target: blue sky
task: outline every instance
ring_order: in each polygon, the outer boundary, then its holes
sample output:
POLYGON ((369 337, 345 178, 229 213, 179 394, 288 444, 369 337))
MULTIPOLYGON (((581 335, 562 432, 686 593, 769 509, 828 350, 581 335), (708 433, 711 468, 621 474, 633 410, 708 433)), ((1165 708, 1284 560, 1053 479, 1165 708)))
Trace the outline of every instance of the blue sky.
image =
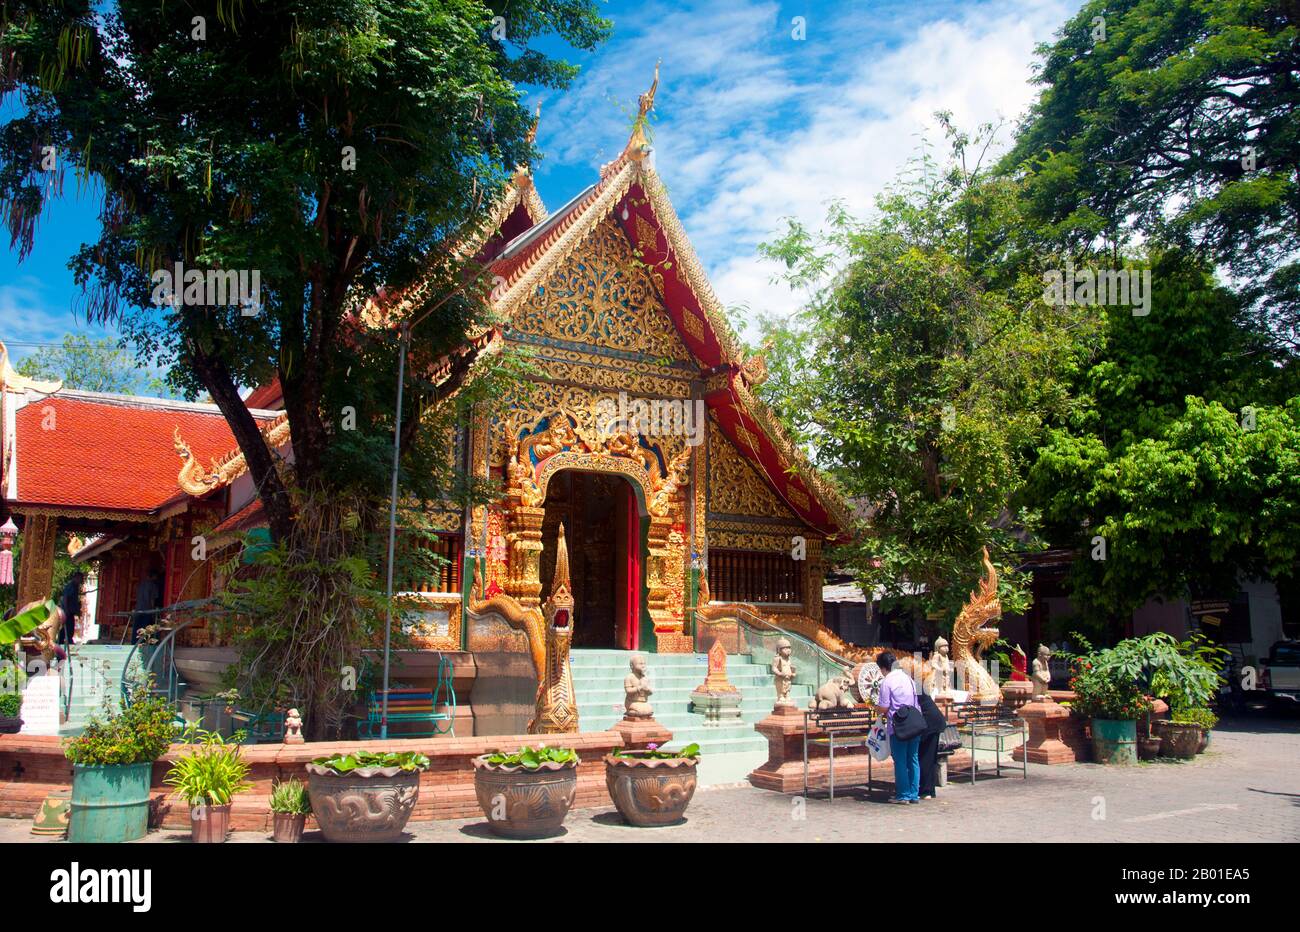
MULTIPOLYGON (((656 59, 663 59, 653 127, 656 166, 724 304, 738 309, 741 327, 758 312, 790 313, 801 297, 769 281, 776 270, 755 255, 788 215, 816 226, 832 198, 843 199, 855 212, 868 213, 875 195, 917 151, 922 134, 935 135, 933 111, 948 108, 964 128, 1001 117, 1014 121, 1033 99, 1030 68, 1035 44, 1048 40, 1079 5, 1078 0, 1049 0, 772 2, 768 0, 687 0, 678 3, 610 1, 603 6, 615 25, 613 39, 593 54, 569 54, 584 70, 569 91, 534 94, 543 106, 538 142, 546 157, 533 169, 540 194, 553 210, 595 179, 598 167, 623 149, 637 95, 648 87, 656 59), (795 17, 804 17, 805 39, 794 39, 795 17)), ((69 183, 64 199, 43 219, 34 252, 20 265, 13 251, 0 250, 0 336, 19 359, 37 343, 57 341, 66 331, 103 332, 86 325, 67 261, 80 243, 94 236, 97 198, 69 183)))

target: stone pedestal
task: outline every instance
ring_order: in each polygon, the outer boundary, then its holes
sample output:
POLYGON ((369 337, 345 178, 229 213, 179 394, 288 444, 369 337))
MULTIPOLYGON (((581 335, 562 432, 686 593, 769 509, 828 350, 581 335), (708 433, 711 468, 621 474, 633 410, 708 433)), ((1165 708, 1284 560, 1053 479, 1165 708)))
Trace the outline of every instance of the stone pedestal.
POLYGON ((691 711, 705 716, 705 724, 710 725, 735 724, 743 718, 740 707, 741 697, 738 692, 726 693, 703 692, 698 690, 690 694, 691 711))
POLYGON ((1023 705, 1017 714, 1025 720, 1028 730, 1027 744, 1012 750, 1013 761, 1023 761, 1028 754, 1028 762, 1042 764, 1059 764, 1087 760, 1090 756, 1081 721, 1066 708, 1051 700, 1029 702, 1023 705))
POLYGON ((1028 681, 1013 681, 1002 684, 1001 688, 1003 705, 1010 711, 1016 712, 1029 701, 1032 695, 1032 683, 1028 681))
POLYGON ((609 728, 623 737, 625 747, 629 749, 644 749, 652 743, 660 747, 670 742, 673 736, 672 732, 651 717, 626 717, 609 728))

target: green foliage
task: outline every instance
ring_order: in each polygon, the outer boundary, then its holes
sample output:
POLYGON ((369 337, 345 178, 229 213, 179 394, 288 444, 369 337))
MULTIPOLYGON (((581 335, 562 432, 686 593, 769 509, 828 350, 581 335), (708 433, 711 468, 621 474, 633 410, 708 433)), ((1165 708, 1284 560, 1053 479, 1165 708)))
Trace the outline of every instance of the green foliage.
POLYGON ((172 707, 164 698, 150 695, 146 686, 142 684, 132 687, 126 708, 116 714, 108 713, 92 717, 81 734, 64 743, 65 756, 73 763, 87 766, 96 765, 131 764, 157 760, 167 751, 177 734, 172 707))
POLYGON ((510 767, 522 767, 533 771, 545 763, 558 763, 562 764, 575 763, 579 760, 577 753, 571 748, 541 747, 533 748, 525 746, 513 753, 496 752, 486 756, 486 762, 492 765, 510 767))
POLYGON ((1221 680, 1218 668, 1220 650, 1196 636, 1180 643, 1167 633, 1159 632, 1140 638, 1125 639, 1115 646, 1071 658, 1071 687, 1076 693, 1074 707, 1083 714, 1101 718, 1136 719, 1147 711, 1147 695, 1168 700, 1172 709, 1205 708, 1216 693, 1221 680))
POLYGON ((94 339, 84 334, 67 333, 60 346, 41 349, 26 357, 16 370, 21 374, 33 378, 62 381, 64 388, 109 393, 137 395, 155 395, 164 393, 165 387, 160 379, 148 375, 137 365, 132 355, 111 339, 94 339))
POLYGON ((13 718, 18 717, 20 713, 22 704, 22 697, 21 693, 15 692, 5 692, 0 694, 0 717, 13 718))
POLYGON ((1045 421, 1069 404, 1067 378, 1081 357, 1081 338, 1096 325, 1081 308, 1048 306, 1020 214, 1017 181, 982 175, 978 157, 995 130, 985 126, 974 140, 955 130, 941 113, 953 149, 950 160, 938 165, 926 155, 878 200, 876 215, 863 223, 833 205, 823 234, 815 234, 792 220, 783 239, 762 248, 765 255, 786 265, 791 284, 816 288, 812 302, 792 326, 762 323, 773 377, 760 390, 798 439, 813 446, 818 463, 833 474, 847 494, 870 505, 869 532, 860 542, 834 552, 832 560, 851 567, 866 591, 882 586, 886 597, 953 617, 981 573, 980 553, 986 545, 1000 571, 1000 594, 1006 611, 1023 611, 1028 602, 1028 576, 1014 571, 1018 552, 1035 545, 1036 512, 1019 500, 1045 421))
POLYGON ((10 645, 17 641, 23 636, 46 622, 57 609, 56 603, 50 599, 31 607, 0 623, 0 644, 10 645))
POLYGON ((692 743, 677 750, 670 750, 650 743, 645 750, 617 748, 612 751, 612 756, 645 759, 676 759, 683 758, 698 759, 701 755, 700 746, 696 743, 692 743))
POLYGON ((244 736, 236 732, 229 743, 218 733, 192 725, 186 728, 180 739, 184 744, 197 745, 197 749, 176 759, 163 781, 176 789, 177 794, 191 806, 229 804, 233 796, 250 788, 252 784, 245 780, 251 767, 244 758, 239 743, 244 736))
POLYGON ((339 753, 331 756, 316 758, 312 763, 329 769, 338 774, 346 774, 358 769, 376 767, 380 768, 397 767, 404 771, 421 771, 427 769, 430 764, 429 758, 417 752, 374 752, 360 750, 349 753, 339 753))
POLYGON ((1207 730, 1213 729, 1219 720, 1218 716, 1207 707, 1183 707, 1171 706, 1170 721, 1177 724, 1193 724, 1198 725, 1207 730))
POLYGON ((1115 249, 1138 239, 1163 245, 1186 246, 1227 267, 1275 325, 1277 341, 1300 349, 1300 180, 1293 168, 1300 160, 1300 135, 1295 132, 1295 114, 1300 108, 1300 23, 1293 6, 1273 0, 1125 0, 1089 0, 1062 28, 1054 42, 1040 48, 1042 91, 1006 163, 1029 170, 1028 204, 1048 235, 1084 248, 1104 237, 1115 249), (1094 39, 1094 20, 1105 19, 1105 40, 1094 39))
POLYGON ((288 781, 278 781, 273 785, 270 800, 270 807, 273 812, 297 814, 307 814, 311 812, 311 805, 310 798, 306 785, 295 777, 291 777, 288 781))
POLYGON ((1084 717, 1114 720, 1137 720, 1147 712, 1149 705, 1141 690, 1134 681, 1117 675, 1111 670, 1103 670, 1095 665, 1090 657, 1075 663, 1069 686, 1076 693, 1070 707, 1084 717))

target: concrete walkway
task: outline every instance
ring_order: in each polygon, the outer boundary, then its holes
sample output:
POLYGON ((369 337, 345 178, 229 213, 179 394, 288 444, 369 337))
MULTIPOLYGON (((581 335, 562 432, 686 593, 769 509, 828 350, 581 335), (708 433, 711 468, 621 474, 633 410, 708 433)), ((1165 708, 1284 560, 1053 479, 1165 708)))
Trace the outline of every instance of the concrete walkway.
MULTIPOLYGON (((1124 768, 1084 764, 1030 767, 1028 781, 1016 774, 982 780, 973 787, 963 780, 940 790, 940 798, 913 806, 889 806, 881 789, 871 797, 851 790, 832 804, 820 796, 803 800, 733 784, 698 789, 683 824, 653 830, 627 827, 613 809, 574 810, 556 841, 657 842, 1002 841, 1163 842, 1300 842, 1300 720, 1251 716, 1223 723, 1215 732, 1209 751, 1191 762, 1162 761, 1124 768)), ((495 839, 482 819, 464 821, 411 823, 408 840, 418 842, 477 842, 519 844, 495 839)), ((26 820, 0 820, 0 842, 51 841, 32 837, 26 820)), ((142 843, 187 842, 189 834, 167 830, 151 833, 142 843)), ((261 833, 237 833, 231 842, 267 842, 261 833)), ((304 842, 320 841, 318 833, 309 833, 304 842)))

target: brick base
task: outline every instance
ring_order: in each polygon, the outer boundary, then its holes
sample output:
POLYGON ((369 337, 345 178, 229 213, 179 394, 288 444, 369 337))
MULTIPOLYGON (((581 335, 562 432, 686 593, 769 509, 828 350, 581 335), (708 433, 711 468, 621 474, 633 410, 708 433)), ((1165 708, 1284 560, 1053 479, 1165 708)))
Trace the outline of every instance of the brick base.
MULTIPOLYGON (((803 714, 780 714, 775 712, 755 725, 755 729, 767 738, 769 746, 768 760, 748 775, 748 780, 754 787, 790 794, 802 794, 804 786, 803 739, 805 730, 803 714)), ((864 746, 835 749, 835 782, 837 789, 866 783, 869 769, 872 780, 893 785, 893 760, 869 761, 869 753, 864 746)), ((823 745, 809 745, 808 784, 810 789, 827 789, 830 784, 829 749, 823 745)), ((971 762, 970 752, 959 750, 948 758, 949 771, 968 770, 971 762)), ((810 737, 824 737, 825 731, 814 727, 810 733, 810 737)))
POLYGON ((1012 756, 1015 761, 1023 761, 1028 754, 1028 762, 1040 764, 1057 764, 1088 760, 1091 756, 1082 721, 1069 710, 1053 701, 1038 701, 1024 704, 1016 713, 1025 720, 1028 730, 1028 737, 1025 745, 1013 749, 1012 756))
MULTIPOLYGON (((306 783, 305 765, 315 758, 361 749, 376 751, 417 751, 430 757, 431 767, 421 774, 419 795, 412 821, 472 818, 481 814, 474 791, 473 757, 496 751, 513 751, 524 745, 571 746, 580 756, 575 808, 612 806, 606 787, 603 757, 616 748, 644 747, 648 743, 665 744, 673 734, 652 720, 630 727, 622 721, 613 730, 565 735, 522 735, 463 738, 447 737, 287 745, 263 744, 247 746, 243 753, 250 766, 251 789, 233 799, 230 827, 237 831, 270 831, 273 824, 268 802, 273 782, 296 776, 306 783)), ((71 789, 72 765, 64 757, 61 738, 49 736, 0 735, 0 774, 9 779, 0 785, 0 817, 32 818, 51 791, 71 789)), ((175 748, 153 765, 151 792, 160 825, 167 828, 189 829, 189 808, 161 781, 180 750, 175 748)), ((315 829, 314 821, 309 818, 308 829, 315 829)))

